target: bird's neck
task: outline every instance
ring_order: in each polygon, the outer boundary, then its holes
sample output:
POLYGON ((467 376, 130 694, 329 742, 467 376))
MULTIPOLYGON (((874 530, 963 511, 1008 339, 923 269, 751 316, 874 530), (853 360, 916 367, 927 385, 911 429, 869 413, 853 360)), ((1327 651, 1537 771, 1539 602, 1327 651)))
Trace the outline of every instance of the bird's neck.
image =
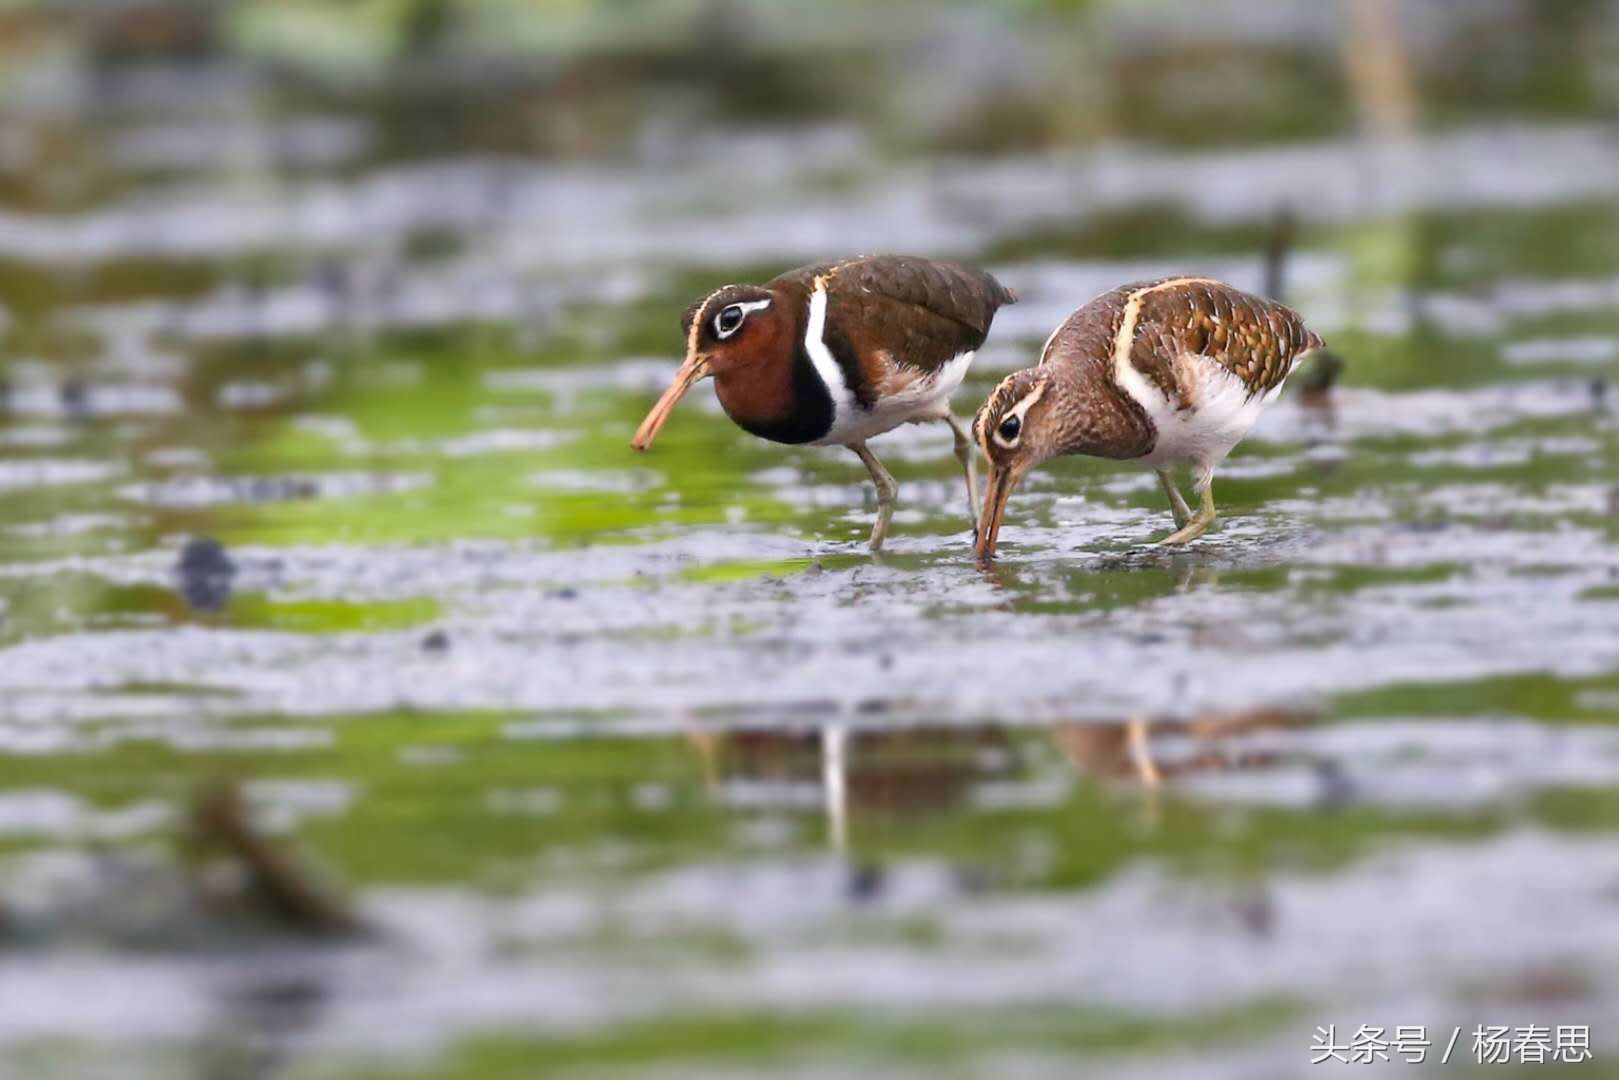
POLYGON ((1053 373, 1056 380, 1053 408, 1055 440, 1061 448, 1056 452, 1116 459, 1132 459, 1151 453, 1157 433, 1145 410, 1116 383, 1106 360, 1097 359, 1079 364, 1062 366, 1053 373))
POLYGON ((716 393, 727 415, 739 426, 753 435, 780 443, 799 444, 815 441, 831 430, 834 416, 833 402, 806 352, 804 337, 807 321, 807 304, 801 298, 778 296, 776 303, 792 316, 774 323, 775 332, 752 348, 747 356, 715 373, 716 393))

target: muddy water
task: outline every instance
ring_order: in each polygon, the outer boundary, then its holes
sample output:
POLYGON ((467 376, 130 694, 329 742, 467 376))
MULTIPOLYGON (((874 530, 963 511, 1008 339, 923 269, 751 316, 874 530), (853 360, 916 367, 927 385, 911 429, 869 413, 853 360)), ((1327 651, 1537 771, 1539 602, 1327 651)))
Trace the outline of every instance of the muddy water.
POLYGON ((928 1074, 1296 1075, 1318 1025, 1592 1024, 1599 1057, 1618 1052, 1619 770, 1619 262, 1619 147, 1599 123, 1468 124, 1379 149, 1340 133, 1274 146, 1101 149, 909 163, 843 126, 707 135, 698 152, 587 165, 463 152, 401 162, 379 151, 381 119, 367 111, 221 120, 162 98, 99 120, 97 182, 67 196, 35 190, 56 118, 19 109, 5 127, 12 200, 0 215, 6 378, 0 455, 0 1076, 513 1076, 592 1069, 591 1075, 928 1074), (762 445, 732 428, 704 390, 681 407, 650 455, 632 455, 628 437, 678 361, 678 311, 706 287, 851 247, 941 253, 985 263, 1018 292, 960 395, 966 413, 1079 302, 1128 278, 1194 271, 1257 289, 1277 207, 1298 215, 1284 290, 1347 362, 1343 382, 1323 401, 1284 397, 1220 474, 1221 530, 1184 552, 1149 547, 1170 525, 1150 473, 1072 459, 1035 475, 1014 503, 995 572, 975 572, 946 431, 901 430, 880 441, 903 500, 885 556, 864 553, 873 505, 851 456, 762 445), (262 819, 348 883, 378 935, 340 948, 208 929, 167 873, 192 790, 236 776, 262 819))

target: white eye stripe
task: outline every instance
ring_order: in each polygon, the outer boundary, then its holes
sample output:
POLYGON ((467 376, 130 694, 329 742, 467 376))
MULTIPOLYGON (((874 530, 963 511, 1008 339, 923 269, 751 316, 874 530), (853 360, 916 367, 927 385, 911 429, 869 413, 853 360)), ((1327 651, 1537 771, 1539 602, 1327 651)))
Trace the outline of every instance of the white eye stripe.
POLYGON ((717 337, 723 340, 735 334, 740 328, 749 313, 769 307, 771 303, 770 299, 730 304, 721 309, 712 319, 713 328, 717 337), (739 313, 736 323, 728 328, 724 327, 722 322, 726 314, 734 310, 739 313))
POLYGON ((1026 414, 1043 396, 1046 386, 1040 382, 1033 390, 1017 403, 998 420, 990 433, 990 437, 999 445, 1006 449, 1014 449, 1021 438, 1023 426, 1026 422, 1026 414), (1001 436, 1001 428, 1009 417, 1016 417, 1019 422, 1019 431, 1009 440, 1001 436))

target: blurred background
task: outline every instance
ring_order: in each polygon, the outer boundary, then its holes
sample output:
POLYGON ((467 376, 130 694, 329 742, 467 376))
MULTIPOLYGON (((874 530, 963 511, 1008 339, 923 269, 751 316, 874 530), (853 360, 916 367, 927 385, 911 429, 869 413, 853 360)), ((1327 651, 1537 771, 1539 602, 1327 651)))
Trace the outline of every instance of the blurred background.
POLYGON ((282 0, 256 3, 0 2, 0 1078, 507 1078, 549 1076, 1299 1076, 1319 1052, 1317 1030, 1419 1025, 1465 1069, 1478 1025, 1591 1025, 1586 1076, 1619 1074, 1619 75, 1619 4, 1608 0, 1006 0, 984 3, 733 0, 282 0), (1342 363, 1339 378, 1301 378, 1221 471, 1222 529, 1184 553, 1148 549, 1169 520, 1150 472, 1068 458, 1033 476, 1013 505, 996 573, 973 570, 947 433, 915 428, 880 441, 902 501, 884 558, 864 553, 874 503, 852 456, 763 444, 734 428, 700 387, 645 456, 627 441, 681 358, 680 311, 718 285, 865 250, 912 252, 984 265, 1016 290, 956 401, 964 416, 1076 306, 1121 282, 1171 273, 1213 274, 1296 305, 1342 363))

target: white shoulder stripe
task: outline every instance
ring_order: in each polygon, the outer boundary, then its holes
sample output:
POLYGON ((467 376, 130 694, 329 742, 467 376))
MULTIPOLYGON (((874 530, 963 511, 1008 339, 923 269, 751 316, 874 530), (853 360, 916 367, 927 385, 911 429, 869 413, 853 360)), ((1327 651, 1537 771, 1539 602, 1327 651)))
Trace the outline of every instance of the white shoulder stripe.
POLYGON ((1035 366, 1042 366, 1046 361, 1054 342, 1058 335, 1067 324, 1067 319, 1054 329, 1045 341, 1038 355, 1038 358, 1035 366))
POLYGON ((838 428, 856 410, 857 404, 840 367, 824 340, 824 334, 828 300, 825 278, 817 278, 810 302, 804 344, 806 352, 818 376, 827 390, 833 406, 833 429, 838 428))
POLYGON ((1195 277, 1183 277, 1167 279, 1141 288, 1130 294, 1126 303, 1114 344, 1113 357, 1116 382, 1121 386, 1126 386, 1136 374, 1130 359, 1135 334, 1143 301, 1149 294, 1188 284, 1221 284, 1214 279, 1195 277))

